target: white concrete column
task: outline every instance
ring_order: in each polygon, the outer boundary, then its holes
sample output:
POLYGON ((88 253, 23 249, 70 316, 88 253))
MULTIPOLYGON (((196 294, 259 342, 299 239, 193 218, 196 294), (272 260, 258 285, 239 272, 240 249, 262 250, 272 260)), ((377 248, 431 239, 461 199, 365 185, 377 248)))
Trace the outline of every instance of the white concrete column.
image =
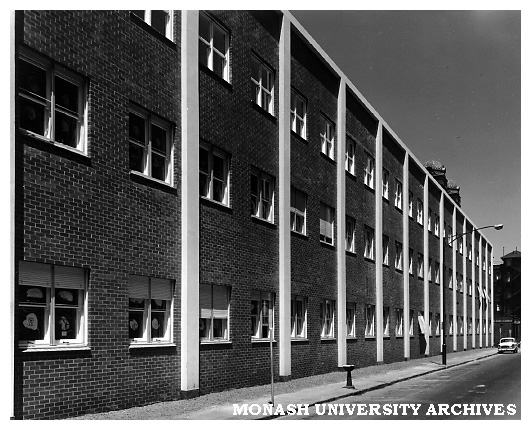
MULTIPOLYGON (((7 273, 9 277, 10 289, 10 321, 14 322, 15 290, 15 276, 14 272, 15 262, 15 176, 15 142, 13 141, 15 134, 15 113, 16 103, 10 102, 10 135, 12 139, 10 147, 9 159, 10 167, 9 171, 10 181, 10 214, 9 218, 10 230, 9 236, 10 246, 9 258, 7 258, 8 269, 7 273)), ((15 11, 11 9, 10 14, 10 96, 10 100, 14 101, 16 96, 15 79, 16 51, 15 46, 16 42, 15 37, 15 11)), ((15 348, 14 343, 15 335, 13 322, 10 326, 10 340, 9 344, 10 354, 10 391, 6 400, 6 405, 13 419, 15 415, 15 402, 14 404, 15 382, 14 374, 15 370, 14 357, 15 348)))
MULTIPOLYGON (((482 246, 482 237, 478 232, 478 238, 479 266, 475 266, 478 268, 479 286, 480 289, 483 293, 483 279, 481 271, 482 246)), ((479 320, 480 327, 479 340, 479 347, 482 348, 483 346, 483 317, 485 309, 483 307, 483 302, 487 300, 480 299, 479 320)), ((475 260, 474 264, 476 264, 475 260)), ((475 259, 475 255, 474 258, 475 259)))
POLYGON ((465 217, 463 220, 463 231, 462 229, 463 237, 463 255, 462 260, 464 289, 463 298, 463 309, 464 337, 463 346, 464 350, 467 350, 468 324, 467 304, 468 296, 468 283, 466 267, 466 260, 467 238, 466 229, 467 221, 465 217))
POLYGON ((376 277, 375 281, 376 303, 375 309, 376 317, 376 331, 377 363, 383 362, 383 273, 382 218, 383 213, 382 206, 382 138, 383 126, 379 121, 376 139, 375 182, 375 234, 376 248, 375 271, 376 277))
POLYGON ((446 293, 446 287, 448 280, 446 276, 444 256, 444 248, 445 244, 444 235, 444 221, 445 223, 444 214, 445 214, 444 207, 444 195, 441 191, 441 195, 439 203, 439 247, 441 275, 440 290, 440 325, 441 323, 440 332, 441 333, 440 340, 440 347, 442 353, 442 348, 444 341, 442 333, 448 334, 447 329, 448 328, 444 328, 446 323, 446 316, 445 314, 446 310, 443 306, 444 300, 444 296, 446 293))
POLYGON ((430 347, 429 319, 429 279, 428 275, 430 267, 429 266, 429 242, 428 225, 429 203, 429 179, 427 174, 424 181, 423 198, 423 242, 424 274, 424 305, 423 309, 424 313, 425 335, 426 344, 425 355, 429 355, 430 347))
POLYGON ((410 360, 410 345, 409 328, 410 324, 409 315, 410 308, 409 301, 409 226, 408 204, 409 198, 409 156, 406 151, 404 158, 402 179, 403 187, 402 205, 403 205, 402 221, 403 229, 403 301, 403 330, 404 356, 405 360, 410 360))
POLYGON ((181 227, 181 351, 181 390, 191 396, 197 395, 199 391, 199 337, 198 332, 199 310, 199 125, 198 36, 199 16, 198 11, 182 11, 181 34, 181 149, 181 202, 182 206, 181 215, 182 220, 181 227))
POLYGON ((489 315, 492 308, 492 296, 490 296, 488 279, 486 271, 483 266, 483 258, 485 258, 485 268, 486 270, 487 251, 487 242, 485 238, 484 240, 485 244, 484 253, 483 257, 480 260, 480 270, 485 281, 485 291, 489 293, 489 299, 491 300, 486 300, 485 317, 486 322, 485 323, 485 347, 489 347, 489 315))
POLYGON ((489 276, 490 281, 491 303, 491 340, 491 346, 495 347, 494 340, 494 297, 493 274, 493 259, 492 255, 493 249, 491 245, 490 249, 490 253, 487 254, 488 256, 486 264, 489 269, 490 267, 490 277, 487 272, 486 276, 489 276))
POLYGON ((472 324, 473 328, 472 333, 472 348, 475 349, 476 345, 476 338, 477 336, 476 332, 477 328, 476 323, 476 314, 477 316, 476 307, 476 295, 477 291, 476 284, 476 278, 474 265, 475 251, 475 231, 471 235, 471 252, 472 260, 471 265, 472 299, 471 297, 472 303, 472 324))
POLYGON ((336 198, 337 238, 336 242, 337 260, 337 304, 338 326, 337 340, 338 348, 338 366, 340 367, 347 364, 346 317, 346 269, 345 240, 346 234, 345 230, 346 216, 345 202, 346 198, 345 181, 345 164, 344 164, 346 149, 346 87, 344 78, 341 78, 339 89, 337 109, 337 194, 336 198))
MULTIPOLYGON (((457 333, 458 329, 457 324, 457 290, 458 286, 457 273, 456 258, 456 254, 455 250, 457 245, 457 240, 452 243, 452 247, 449 247, 449 250, 452 254, 452 271, 453 275, 452 304, 453 326, 453 351, 457 351, 457 333)), ((452 235, 457 235, 456 217, 457 213, 455 204, 453 204, 452 231, 452 235)))
POLYGON ((279 83, 278 87, 279 105, 279 231, 279 378, 288 380, 291 376, 291 258, 290 207, 290 116, 291 80, 291 55, 290 42, 291 24, 289 17, 284 14, 282 18, 282 24, 279 43, 279 83))

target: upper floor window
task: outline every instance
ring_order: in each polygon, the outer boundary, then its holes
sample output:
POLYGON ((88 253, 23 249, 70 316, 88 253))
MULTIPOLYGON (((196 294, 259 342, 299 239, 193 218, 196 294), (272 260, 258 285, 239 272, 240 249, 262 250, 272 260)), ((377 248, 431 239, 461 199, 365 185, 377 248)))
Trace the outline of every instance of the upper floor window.
POLYGON ((419 198, 417 201, 417 223, 421 225, 423 225, 423 204, 421 200, 419 198))
POLYGON ((367 226, 365 226, 365 242, 364 257, 370 259, 370 260, 374 260, 374 229, 371 228, 367 226))
POLYGON ((173 40, 173 18, 172 14, 170 10, 132 10, 131 12, 143 20, 152 27, 158 32, 163 35, 168 39, 173 40))
POLYGON ((291 186, 291 205, 290 220, 291 230, 301 234, 306 234, 306 210, 307 198, 306 194, 299 190, 291 186))
POLYGON ((463 237, 459 237, 458 240, 458 250, 460 254, 463 254, 463 237))
POLYGON ((200 11, 199 18, 199 62, 226 81, 229 81, 229 36, 228 32, 204 13, 200 11))
POLYGON ((68 70, 21 47, 19 66, 17 73, 19 80, 19 127, 30 134, 42 137, 49 141, 69 147, 87 154, 86 136, 87 98, 87 90, 85 80, 80 76, 73 73, 68 70))
POLYGON ((434 232, 435 236, 439 237, 440 221, 440 219, 438 215, 435 215, 434 232))
POLYGON ((383 260, 382 260, 384 265, 388 265, 389 263, 389 237, 386 235, 382 235, 382 246, 383 260))
POLYGON ((437 262, 435 264, 435 283, 438 284, 440 283, 440 264, 441 263, 437 262))
POLYGON ((258 217, 273 223, 274 191, 275 183, 273 177, 257 169, 253 169, 251 176, 251 212, 252 216, 258 217))
POLYGON ((306 100, 296 92, 292 91, 291 94, 291 105, 290 109, 291 117, 291 130, 302 137, 302 138, 306 138, 306 100))
POLYGON ((423 254, 419 253, 418 255, 417 266, 417 274, 418 278, 423 278, 424 276, 424 258, 423 254))
POLYGON ((321 115, 320 120, 320 129, 321 149, 322 153, 329 157, 329 158, 334 159, 334 125, 327 119, 321 115))
POLYGON ((355 175, 355 153, 356 145, 354 141, 348 138, 346 140, 346 149, 345 168, 347 172, 353 175, 355 175))
POLYGON ((389 172, 385 169, 383 169, 382 174, 382 195, 387 201, 389 198, 389 172))
POLYGON ((201 340, 206 341, 220 341, 229 339, 229 322, 230 288, 227 286, 205 284, 201 284, 199 290, 200 313, 199 318, 199 335, 201 340))
POLYGON ((403 263, 402 258, 403 260, 403 250, 402 243, 399 242, 395 242, 395 269, 399 270, 403 270, 403 263))
POLYGON ((173 159, 172 129, 169 123, 142 109, 131 105, 129 115, 129 165, 131 170, 142 173, 143 175, 172 184, 173 177, 172 173, 173 159))
POLYGON ((428 281, 432 282, 432 273, 433 269, 432 260, 433 259, 429 258, 428 263, 428 281))
POLYGON ((479 251, 476 251, 476 266, 479 267, 479 251))
POLYGON ((346 251, 350 252, 355 253, 355 220, 349 217, 346 217, 346 241, 345 245, 346 251))
POLYGON ((86 269, 20 261, 19 266, 18 335, 20 347, 65 345, 86 343, 86 323, 87 313, 86 294, 88 277, 86 269))
POLYGON ((333 208, 325 204, 321 203, 320 210, 320 241, 333 245, 334 243, 334 220, 335 212, 333 208))
POLYGON ((409 194, 408 207, 408 214, 410 218, 413 218, 413 194, 410 190, 409 194))
POLYGON ((369 188, 374 189, 374 160, 370 155, 366 154, 366 163, 364 171, 364 184, 368 186, 369 188))
POLYGON ((274 76, 273 71, 255 56, 251 56, 251 78, 253 89, 253 101, 259 106, 272 115, 273 115, 274 82, 274 76))
POLYGON ((402 209, 402 196, 403 192, 402 187, 402 183, 396 179, 395 184, 395 205, 398 209, 402 209))
POLYGON ((320 306, 321 328, 321 338, 334 338, 334 324, 335 302, 332 300, 322 300, 320 306))
POLYGON ((409 256, 408 269, 408 273, 411 275, 413 275, 413 249, 411 248, 409 248, 409 256))
POLYGON ((472 245, 469 243, 467 246, 467 257, 469 261, 472 261, 472 245))
POLYGON ((254 339, 270 339, 270 334, 274 328, 274 311, 273 313, 274 305, 274 294, 269 292, 251 291, 251 337, 254 339))
POLYGON ((145 343, 160 342, 167 342, 171 341, 171 337, 172 319, 171 315, 173 294, 172 291, 172 284, 171 280, 143 276, 131 275, 128 280, 129 300, 129 339, 133 342, 145 343))
POLYGON ((432 212, 431 208, 428 208, 428 223, 427 228, 428 226, 428 231, 431 232, 432 230, 432 212))
POLYGON ((202 141, 199 151, 199 166, 200 178, 199 182, 200 190, 200 196, 220 203, 229 207, 230 160, 229 155, 220 149, 202 141))

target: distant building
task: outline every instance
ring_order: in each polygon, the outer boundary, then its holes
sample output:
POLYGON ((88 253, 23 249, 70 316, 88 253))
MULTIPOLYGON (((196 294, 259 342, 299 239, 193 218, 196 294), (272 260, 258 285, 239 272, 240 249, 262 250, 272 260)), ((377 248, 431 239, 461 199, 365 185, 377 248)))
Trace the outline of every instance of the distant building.
POLYGON ((513 337, 520 341, 521 335, 521 252, 516 250, 502 257, 503 263, 494 265, 494 333, 495 345, 501 337, 513 337))

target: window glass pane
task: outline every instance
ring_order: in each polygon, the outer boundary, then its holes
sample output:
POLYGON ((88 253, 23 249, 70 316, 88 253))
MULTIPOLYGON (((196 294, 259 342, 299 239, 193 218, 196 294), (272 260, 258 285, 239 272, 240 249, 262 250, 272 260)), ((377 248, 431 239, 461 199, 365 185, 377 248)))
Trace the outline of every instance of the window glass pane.
POLYGON ((74 289, 55 289, 55 299, 56 305, 73 305, 78 306, 78 295, 80 290, 74 289))
POLYGON ((213 25, 213 44, 214 48, 220 52, 220 53, 225 54, 226 44, 226 36, 225 32, 220 29, 217 25, 213 25))
POLYGON ((218 76, 223 77, 224 77, 224 75, 225 59, 215 52, 213 55, 213 70, 218 76))
POLYGON ((60 339, 75 339, 77 336, 77 309, 69 308, 55 308, 55 338, 59 340, 60 339))
POLYGON ((29 63, 25 61, 20 61, 20 88, 40 97, 46 98, 46 78, 47 74, 46 70, 29 63))
POLYGON ((78 100, 79 90, 78 86, 61 78, 56 76, 55 81, 55 101, 56 107, 67 109, 72 112, 77 114, 78 110, 78 100))
POLYGON ((133 311, 129 310, 129 339, 138 338, 142 338, 144 330, 143 325, 143 321, 144 315, 143 311, 133 311))
POLYGON ((19 339, 23 341, 43 340, 46 331, 45 324, 45 307, 21 307, 19 313, 20 323, 19 327, 21 328, 19 334, 19 339))
POLYGON ((167 312, 153 311, 151 313, 151 323, 150 321, 151 329, 151 338, 161 338, 165 336, 167 321, 167 312))
POLYGON ((208 61, 210 50, 210 46, 201 41, 199 41, 199 60, 200 64, 204 64, 203 65, 208 67, 208 61))
POLYGON ((151 128, 152 136, 152 148, 164 154, 166 153, 167 135, 166 130, 157 126, 152 124, 151 128))
POLYGON ((32 101, 28 100, 24 98, 20 98, 20 128, 30 131, 39 135, 44 136, 45 134, 45 106, 32 101))
POLYGON ((258 61, 253 57, 251 61, 251 78, 258 82, 260 81, 260 65, 258 61))
POLYGON ((133 113, 129 113, 129 135, 130 139, 135 140, 144 144, 146 139, 145 126, 145 119, 133 113))
POLYGON ((213 158, 213 172, 214 178, 219 179, 224 179, 224 159, 218 156, 214 155, 213 158))
POLYGON ((168 11, 164 10, 151 10, 151 26, 161 34, 166 35, 166 26, 169 21, 169 16, 168 11))
POLYGON ((141 146, 133 144, 129 144, 129 165, 130 169, 136 171, 143 172, 143 164, 144 148, 141 146))
POLYGON ((199 16, 199 36, 206 40, 210 40, 210 21, 205 15, 201 14, 199 16))
POLYGON ((33 303, 46 304, 46 288, 30 286, 20 286, 20 297, 19 301, 22 303, 33 303))
POLYGON ((166 158, 156 153, 152 153, 152 170, 151 174, 153 178, 158 179, 164 181, 166 178, 166 158))
POLYGON ((78 124, 77 119, 66 115, 60 112, 56 112, 55 117, 55 141, 67 145, 71 147, 77 147, 77 126, 78 124))

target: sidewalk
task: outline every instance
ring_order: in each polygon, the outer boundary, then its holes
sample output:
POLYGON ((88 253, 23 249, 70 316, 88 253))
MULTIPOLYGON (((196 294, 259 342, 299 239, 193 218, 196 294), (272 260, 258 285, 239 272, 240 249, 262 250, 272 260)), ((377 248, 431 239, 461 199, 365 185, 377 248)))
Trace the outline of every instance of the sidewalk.
MULTIPOLYGON (((322 375, 318 375, 275 384, 275 405, 281 404, 284 408, 289 404, 307 404, 326 403, 343 398, 381 388, 385 386, 448 368, 456 366, 497 354, 497 348, 485 348, 447 354, 447 367, 441 365, 441 355, 419 359, 360 368, 352 371, 352 381, 355 389, 344 388, 346 384, 346 372, 340 371, 322 375)), ((193 399, 160 403, 118 411, 85 415, 73 419, 92 420, 157 420, 161 419, 218 420, 236 419, 241 420, 271 419, 272 417, 261 415, 234 415, 234 404, 243 405, 267 405, 270 400, 270 384, 261 386, 244 388, 209 394, 193 399)))

